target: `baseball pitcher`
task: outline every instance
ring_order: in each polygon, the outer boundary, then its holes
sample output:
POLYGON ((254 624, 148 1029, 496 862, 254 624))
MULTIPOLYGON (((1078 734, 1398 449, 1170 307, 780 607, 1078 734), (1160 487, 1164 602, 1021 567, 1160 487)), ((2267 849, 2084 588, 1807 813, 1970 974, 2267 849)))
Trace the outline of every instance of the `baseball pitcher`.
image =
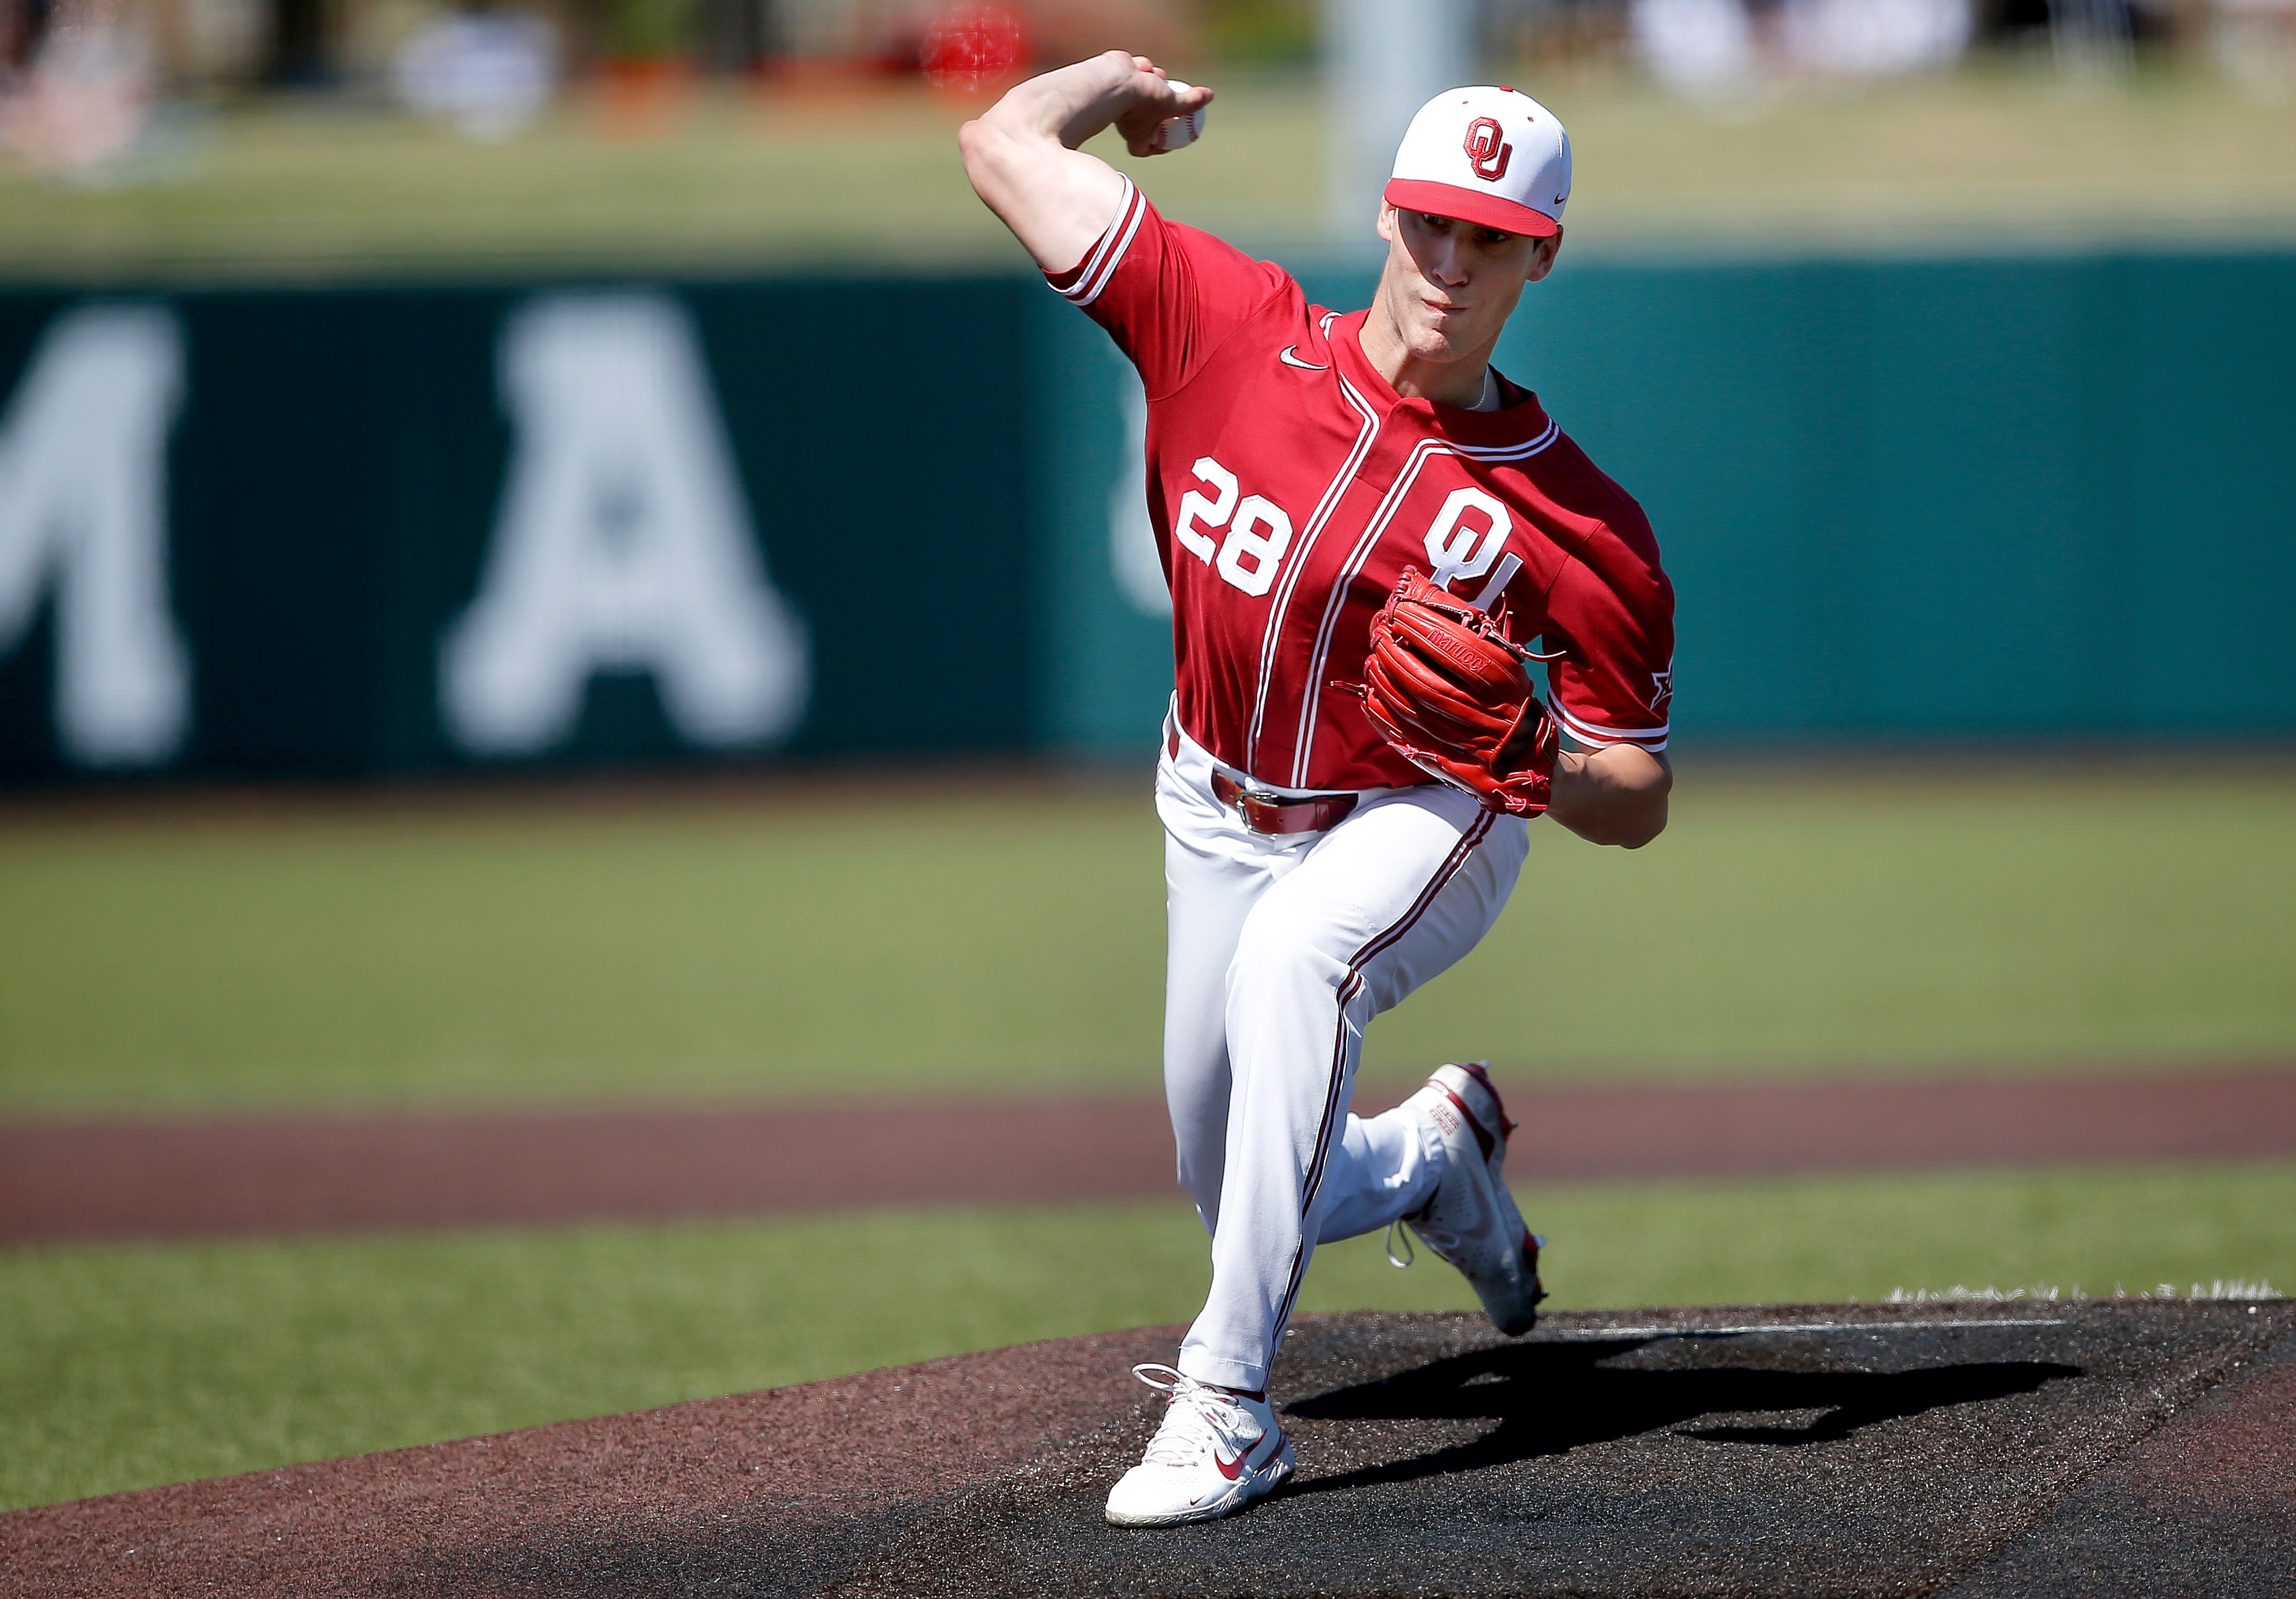
POLYGON ((1212 92, 1170 80, 1148 59, 1112 52, 1022 83, 959 135, 969 178, 1065 298, 1109 332, 1146 386, 1148 508, 1174 603, 1176 687, 1162 738, 1155 794, 1167 840, 1168 956, 1164 1062, 1181 1177, 1211 1238, 1212 1287, 1173 1365, 1136 1368, 1169 1398, 1161 1426, 1106 1503, 1111 1522, 1161 1526, 1226 1515, 1283 1482, 1295 1458, 1267 1394, 1270 1369, 1316 1244, 1402 1223, 1465 1275, 1503 1332, 1527 1332, 1541 1296, 1537 1251, 1504 1180, 1510 1122, 1481 1065, 1444 1065, 1401 1107, 1366 1119, 1349 1110, 1365 1025, 1466 954, 1494 923, 1515 882, 1538 814, 1593 842, 1639 848, 1666 824, 1673 596, 1644 514, 1489 357, 1517 299, 1554 268, 1570 184, 1570 143, 1551 111, 1513 88, 1463 86, 1429 101, 1405 134, 1375 225, 1387 253, 1373 305, 1349 313, 1314 306, 1283 270, 1161 216, 1128 178, 1076 147, 1113 124, 1136 156, 1181 149, 1199 135, 1212 92), (1530 661, 1545 663, 1548 698, 1534 691, 1530 661))

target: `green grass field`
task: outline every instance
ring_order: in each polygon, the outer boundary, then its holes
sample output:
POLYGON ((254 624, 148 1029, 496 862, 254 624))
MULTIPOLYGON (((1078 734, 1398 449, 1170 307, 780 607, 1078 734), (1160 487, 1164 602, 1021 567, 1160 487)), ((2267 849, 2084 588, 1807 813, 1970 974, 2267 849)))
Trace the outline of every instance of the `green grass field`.
MULTIPOLYGON (((1020 264, 1017 251, 963 183, 951 135, 972 106, 917 90, 701 97, 649 137, 625 136, 578 99, 516 139, 477 145, 414 119, 340 104, 262 103, 190 121, 140 165, 144 181, 68 185, 0 167, 0 275, 135 279, 158 274, 229 276, 681 264, 720 271, 802 260, 825 266, 963 261, 1020 264)), ((1800 92, 1707 111, 1610 78, 1571 78, 1532 85, 1571 126, 1579 166, 1570 224, 1578 250, 1646 244, 1884 240, 1891 249, 1969 249, 2002 237, 2073 237, 2110 242, 2189 234, 2288 237, 2296 233, 2296 101, 2247 97, 2205 73, 2149 74, 2125 89, 2072 91, 2050 77, 1995 69, 1852 94, 1800 92)), ((1268 244, 1321 236, 1322 108, 1308 81, 1226 79, 1204 144, 1153 165, 1149 188, 1173 215, 1268 244)))
MULTIPOLYGON (((1124 788, 1033 797, 990 791, 933 807, 668 793, 626 801, 476 797, 466 804, 366 801, 186 814, 160 803, 104 816, 20 808, 0 825, 0 1113, 858 1092, 1154 1091, 1162 947, 1160 835, 1144 798, 1124 788)), ((1542 823, 1521 889, 1482 947, 1373 1029, 1368 1078, 1408 1082, 1437 1059, 1490 1056, 1513 1078, 2138 1065, 2296 1054, 2296 985, 2288 980, 2296 887, 2296 788, 2277 766, 2185 778, 1989 768, 1817 779, 1701 774, 1689 763, 1669 833, 1641 853, 1595 849, 1542 823)))
MULTIPOLYGON (((1205 1283, 1202 1235, 1177 1200, 1170 1204, 1006 1213, 903 1213, 797 1222, 0 1253, 0 1508, 673 1402, 1033 1339, 1187 1319, 1205 1283)), ((1552 1239, 1546 1265, 1557 1307, 1882 1299, 1895 1290, 2045 1283, 2095 1293, 2296 1276, 2296 1166, 2246 1168, 1636 1185, 1526 1192, 1526 1210, 1552 1239)), ((1472 1308, 1462 1280, 1431 1259, 1394 1272, 1374 1236, 1320 1250, 1302 1302, 1307 1309, 1472 1308)))

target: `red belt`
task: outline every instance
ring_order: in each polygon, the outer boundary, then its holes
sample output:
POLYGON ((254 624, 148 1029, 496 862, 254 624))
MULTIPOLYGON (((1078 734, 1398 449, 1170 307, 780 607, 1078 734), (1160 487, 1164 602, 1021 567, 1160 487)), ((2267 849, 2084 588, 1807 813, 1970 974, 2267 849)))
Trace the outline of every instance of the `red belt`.
POLYGON ((1249 829, 1264 834, 1288 835, 1327 830, 1349 815, 1357 803, 1357 794, 1347 792, 1288 800, 1275 795, 1250 790, 1216 769, 1210 778, 1211 790, 1221 803, 1235 807, 1249 829))

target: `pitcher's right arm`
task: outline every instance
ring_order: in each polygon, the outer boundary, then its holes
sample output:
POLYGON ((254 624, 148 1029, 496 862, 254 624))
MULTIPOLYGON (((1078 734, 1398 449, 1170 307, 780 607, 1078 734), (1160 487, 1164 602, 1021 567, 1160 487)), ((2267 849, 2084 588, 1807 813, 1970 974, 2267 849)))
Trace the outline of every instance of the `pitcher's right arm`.
POLYGON ((1107 230, 1126 194, 1125 180, 1114 168, 1076 147, 1113 124, 1136 156, 1157 153, 1152 142, 1160 122, 1210 103, 1213 91, 1199 86, 1177 93, 1148 58, 1112 51, 1018 84, 983 115, 962 127, 957 140, 968 177, 983 201, 1002 219, 1045 271, 1058 274, 1075 266, 1107 230))

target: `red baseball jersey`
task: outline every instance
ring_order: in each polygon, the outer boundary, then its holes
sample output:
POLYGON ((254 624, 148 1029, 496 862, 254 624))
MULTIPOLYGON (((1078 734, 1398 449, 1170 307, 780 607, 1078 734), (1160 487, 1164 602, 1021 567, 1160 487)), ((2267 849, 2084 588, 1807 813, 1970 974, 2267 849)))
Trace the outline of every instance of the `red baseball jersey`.
POLYGON ((1292 276, 1199 230, 1164 220, 1128 180, 1116 219, 1078 266, 1048 281, 1106 329, 1139 370, 1146 390, 1149 512, 1172 596, 1179 724, 1218 759, 1275 788, 1332 790, 1423 783, 1427 776, 1386 746, 1353 696, 1331 683, 1360 678, 1371 620, 1407 565, 1486 609, 1505 598, 1515 637, 1562 654, 1548 667, 1552 708, 1565 734, 1587 746, 1665 747, 1671 684, 1673 594, 1645 515, 1546 414, 1534 395, 1506 384, 1503 409, 1482 413, 1400 396, 1371 365, 1357 340, 1366 312, 1340 314, 1309 304, 1292 276))

